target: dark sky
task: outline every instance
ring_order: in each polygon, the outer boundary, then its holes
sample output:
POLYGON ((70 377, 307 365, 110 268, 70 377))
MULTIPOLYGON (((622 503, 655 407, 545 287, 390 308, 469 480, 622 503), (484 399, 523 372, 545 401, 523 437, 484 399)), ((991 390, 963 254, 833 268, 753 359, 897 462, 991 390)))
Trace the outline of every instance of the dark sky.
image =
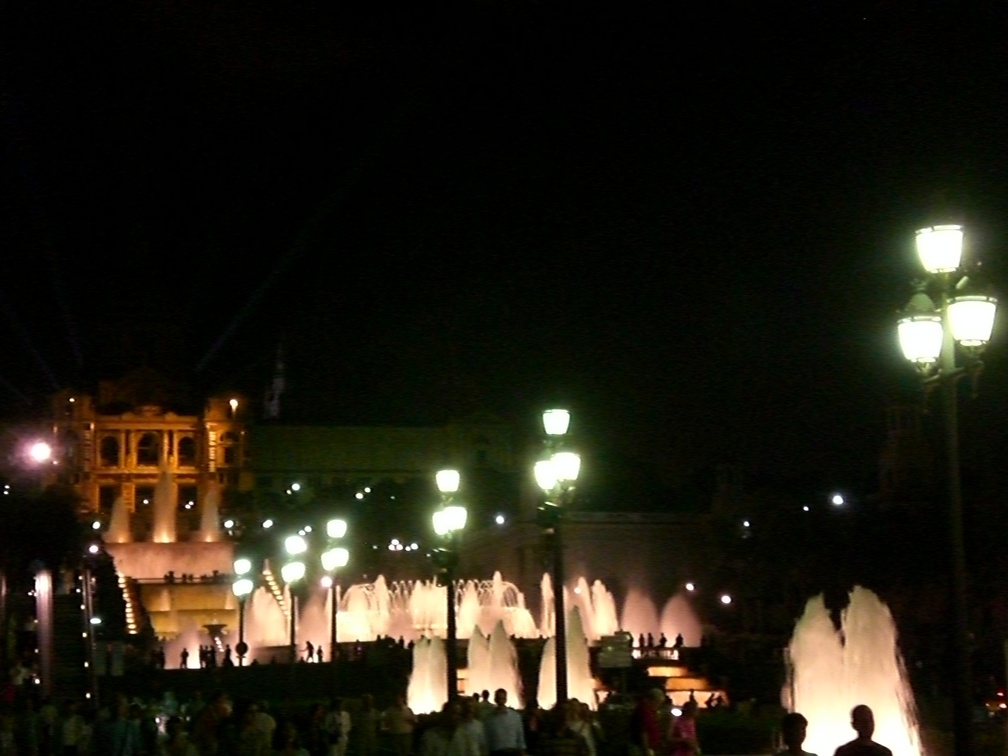
MULTIPOLYGON (((588 444, 682 468, 726 457, 769 471, 835 471, 838 478, 875 463, 886 402, 912 384, 893 339, 893 317, 910 293, 915 228, 948 220, 964 222, 997 290, 1004 291, 1008 161, 1006 11, 1004 3, 901 2, 712 3, 531 1, 293 3, 274 0, 112 0, 100 2, 0 2, 0 238, 8 265, 0 285, 0 407, 12 413, 59 387, 109 377, 145 361, 212 391, 239 388, 261 396, 281 342, 287 354, 286 416, 355 422, 437 422, 478 407, 530 419, 545 402, 570 403, 588 444)), ((973 419, 1002 452, 1008 333, 1001 329, 973 419)))

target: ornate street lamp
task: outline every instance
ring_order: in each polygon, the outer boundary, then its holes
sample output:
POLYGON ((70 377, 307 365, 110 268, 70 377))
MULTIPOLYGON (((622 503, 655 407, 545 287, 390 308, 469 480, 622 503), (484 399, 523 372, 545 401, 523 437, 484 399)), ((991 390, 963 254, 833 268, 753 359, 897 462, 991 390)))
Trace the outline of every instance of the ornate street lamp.
POLYGON ((942 396, 945 431, 947 493, 951 547, 950 601, 953 660, 953 722, 956 756, 969 756, 972 752, 972 695, 969 616, 960 470, 957 389, 959 379, 966 375, 976 376, 982 366, 978 356, 991 337, 997 307, 995 299, 987 296, 965 294, 970 282, 962 266, 964 230, 956 224, 919 229, 916 236, 917 253, 928 277, 917 284, 917 289, 898 324, 899 342, 905 357, 917 366, 926 389, 939 388, 942 396))
POLYGON ((246 558, 239 558, 234 561, 233 567, 236 578, 232 586, 232 590, 239 602, 239 640, 235 648, 239 666, 243 666, 245 657, 248 651, 248 646, 245 640, 245 615, 247 599, 254 589, 254 582, 248 575, 252 569, 252 561, 246 558))
POLYGON ((346 536, 347 524, 343 519, 332 519, 327 522, 326 531, 331 544, 320 556, 321 564, 329 583, 331 607, 330 618, 330 661, 334 663, 337 659, 337 652, 338 634, 337 627, 339 592, 336 577, 337 570, 346 566, 349 560, 349 551, 345 548, 336 546, 334 542, 346 536))
MULTIPOLYGON (((305 577, 306 567, 303 561, 295 560, 285 563, 281 569, 281 577, 287 586, 291 602, 290 613, 290 663, 296 663, 297 659, 296 627, 298 606, 297 593, 294 584, 305 577)), ((307 543, 302 536, 296 535, 285 539, 285 550, 289 556, 294 557, 307 551, 307 543)))
POLYGON ((441 495, 441 507, 432 514, 433 529, 442 541, 442 545, 431 552, 431 557, 438 570, 438 582, 446 587, 446 662, 447 696, 450 702, 458 693, 457 637, 455 582, 455 570, 458 560, 458 539, 467 522, 467 509, 453 500, 460 486, 460 476, 457 470, 440 470, 435 477, 437 486, 441 495))
POLYGON ((577 453, 562 450, 562 444, 569 429, 570 413, 562 409, 550 409, 542 414, 543 427, 546 437, 544 442, 546 457, 536 462, 533 470, 536 481, 545 494, 544 504, 539 508, 539 519, 549 542, 552 559, 552 575, 554 606, 556 700, 559 705, 568 699, 566 637, 566 612, 564 598, 564 572, 561 524, 563 508, 571 501, 580 469, 581 459, 577 453))

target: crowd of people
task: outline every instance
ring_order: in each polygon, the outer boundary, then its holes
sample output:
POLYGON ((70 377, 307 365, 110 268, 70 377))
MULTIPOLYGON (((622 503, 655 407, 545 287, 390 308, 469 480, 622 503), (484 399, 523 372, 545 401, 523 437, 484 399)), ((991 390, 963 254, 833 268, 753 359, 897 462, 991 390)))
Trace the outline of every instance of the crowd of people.
MULTIPOLYGON (((663 718, 662 713, 672 710, 663 690, 653 689, 639 700, 631 718, 629 756, 700 756, 702 750, 698 735, 696 718, 699 705, 692 697, 684 703, 678 715, 663 718)), ((863 704, 854 707, 851 713, 851 725, 857 735, 852 741, 837 746, 832 756, 892 756, 891 750, 873 740, 875 726, 873 713, 869 706, 863 704)), ((780 727, 782 746, 774 756, 818 756, 803 749, 808 723, 805 716, 797 712, 790 712, 783 716, 780 727)))
MULTIPOLYGON (((308 706, 274 708, 265 701, 233 699, 222 691, 205 700, 199 692, 183 703, 170 696, 146 702, 118 695, 96 707, 88 701, 37 700, 30 685, 7 687, 0 699, 0 756, 348 756, 373 756, 391 751, 393 756, 631 756, 701 756, 701 746, 697 726, 698 703, 691 697, 679 710, 673 709, 663 690, 655 689, 641 697, 631 712, 627 732, 607 734, 589 704, 572 699, 545 711, 531 701, 520 711, 511 707, 504 689, 449 701, 436 715, 415 715, 401 694, 382 710, 368 693, 351 703, 338 698, 308 706)), ((869 706, 854 707, 850 722, 858 737, 836 748, 833 756, 891 756, 890 750, 872 740, 875 719, 869 706)), ((808 723, 800 713, 785 714, 780 727, 782 745, 776 756, 817 756, 802 750, 808 723)))

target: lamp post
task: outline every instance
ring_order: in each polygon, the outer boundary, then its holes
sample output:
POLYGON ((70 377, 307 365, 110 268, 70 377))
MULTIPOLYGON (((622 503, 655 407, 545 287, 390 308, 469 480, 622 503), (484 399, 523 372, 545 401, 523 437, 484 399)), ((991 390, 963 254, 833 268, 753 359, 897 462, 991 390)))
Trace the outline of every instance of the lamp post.
POLYGON ((571 413, 562 409, 549 409, 542 414, 543 428, 546 434, 545 445, 546 457, 536 462, 534 472, 536 481, 545 494, 544 504, 539 508, 539 519, 549 542, 552 555, 552 580, 554 595, 554 636, 556 689, 556 700, 558 704, 568 700, 566 634, 566 612, 564 598, 564 572, 561 524, 563 507, 570 502, 580 469, 580 457, 576 453, 562 450, 562 443, 568 431, 571 413))
POLYGON ((453 500, 460 486, 460 473, 455 470, 441 470, 436 473, 436 483, 441 496, 441 507, 433 513, 432 520, 433 530, 442 540, 442 545, 431 552, 432 559, 439 570, 438 581, 446 587, 446 664, 447 698, 450 702, 458 693, 458 671, 456 647, 457 638, 455 584, 455 570, 458 560, 458 538, 466 523, 467 509, 453 500))
POLYGON ((252 561, 246 558, 239 558, 234 561, 233 569, 236 579, 232 586, 232 590, 239 602, 239 640, 235 648, 238 659, 238 665, 243 666, 245 657, 248 651, 248 646, 245 640, 245 611, 247 598, 254 589, 254 582, 248 576, 252 568, 252 561))
POLYGON ((966 560, 960 470, 957 391, 959 379, 966 375, 976 375, 982 366, 978 356, 991 337, 996 310, 996 300, 990 297, 965 294, 969 279, 962 266, 963 228, 956 224, 920 229, 916 235, 917 253, 928 278, 919 282, 905 314, 898 322, 898 336, 904 356, 918 367, 926 389, 938 388, 941 392, 944 418, 946 464, 946 481, 951 559, 950 594, 953 664, 953 725, 956 756, 967 756, 972 753, 972 694, 966 560))
MULTIPOLYGON (((305 576, 306 567, 303 561, 296 559, 285 563, 281 569, 282 580, 287 584, 291 601, 290 616, 290 660, 293 665, 297 660, 296 627, 298 606, 297 595, 294 584, 305 576)), ((301 535, 294 535, 285 539, 284 546, 288 555, 293 558, 307 551, 307 542, 301 535)))
POLYGON ((329 583, 331 605, 330 618, 330 662, 335 662, 337 658, 337 648, 338 638, 337 623, 339 594, 335 571, 346 566, 349 560, 349 551, 345 548, 336 546, 334 542, 345 537, 347 529, 347 523, 341 519, 332 519, 327 522, 326 531, 330 542, 329 546, 320 556, 321 564, 329 583))

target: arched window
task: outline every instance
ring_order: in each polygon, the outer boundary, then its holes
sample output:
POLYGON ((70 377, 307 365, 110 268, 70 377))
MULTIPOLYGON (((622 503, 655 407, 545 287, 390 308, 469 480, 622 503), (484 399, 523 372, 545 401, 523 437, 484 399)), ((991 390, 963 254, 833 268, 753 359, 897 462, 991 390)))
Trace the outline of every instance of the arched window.
POLYGON ((118 467, 120 463, 119 454, 120 456, 120 448, 118 439, 114 436, 106 436, 101 439, 99 448, 100 464, 104 467, 118 467))
POLYGON ((160 440, 157 434, 150 432, 142 435, 138 441, 137 450, 137 463, 140 465, 158 465, 160 461, 160 440))
POLYGON ((185 436, 179 439, 178 446, 178 461, 180 465, 189 466, 194 466, 196 463, 196 443, 194 438, 190 436, 185 436))

